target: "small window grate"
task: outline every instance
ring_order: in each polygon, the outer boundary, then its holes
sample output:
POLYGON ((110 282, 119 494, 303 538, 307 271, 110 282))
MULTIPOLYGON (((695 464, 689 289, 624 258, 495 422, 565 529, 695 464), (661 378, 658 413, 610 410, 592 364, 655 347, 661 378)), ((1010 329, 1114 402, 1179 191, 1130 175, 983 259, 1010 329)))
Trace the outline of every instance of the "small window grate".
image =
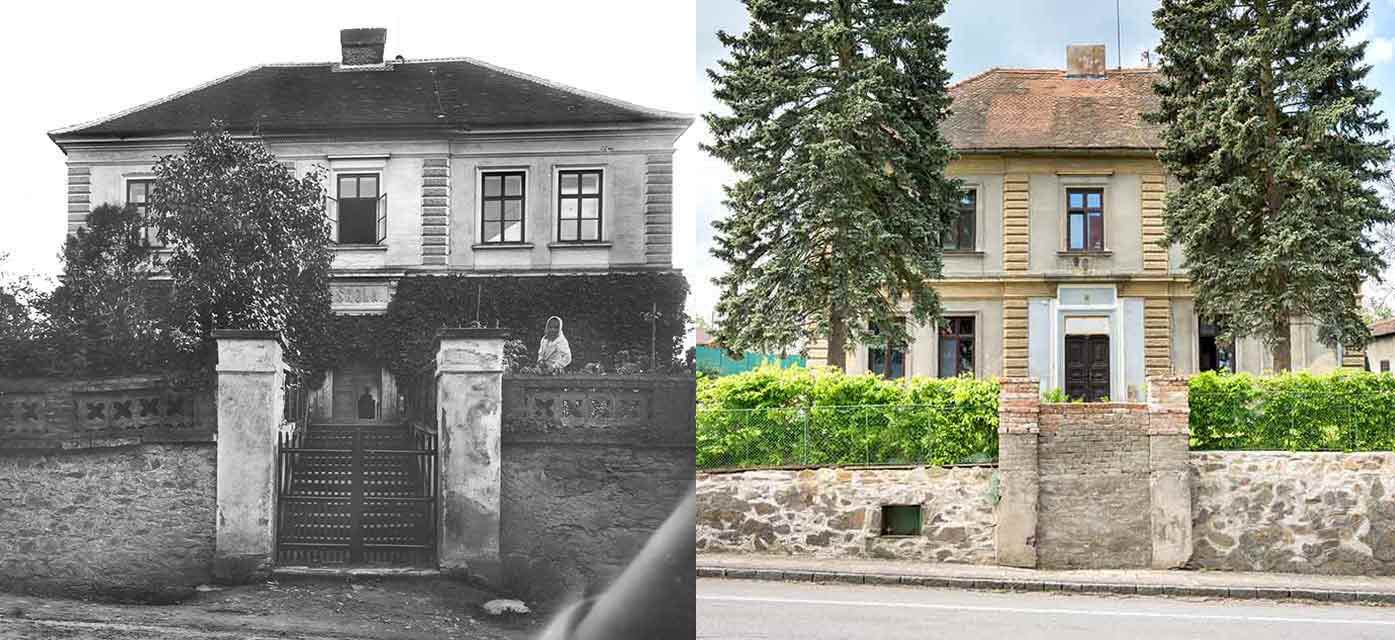
POLYGON ((883 505, 881 515, 881 536, 915 536, 921 534, 922 522, 921 505, 883 505))

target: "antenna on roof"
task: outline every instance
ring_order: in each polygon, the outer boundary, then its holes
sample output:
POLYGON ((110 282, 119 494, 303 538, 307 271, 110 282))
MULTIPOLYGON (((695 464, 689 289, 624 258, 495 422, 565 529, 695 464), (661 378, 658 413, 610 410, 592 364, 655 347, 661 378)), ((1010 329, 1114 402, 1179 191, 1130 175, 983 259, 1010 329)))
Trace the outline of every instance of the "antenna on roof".
POLYGON ((1122 70, 1121 24, 1120 2, 1116 0, 1116 57, 1117 69, 1122 70))

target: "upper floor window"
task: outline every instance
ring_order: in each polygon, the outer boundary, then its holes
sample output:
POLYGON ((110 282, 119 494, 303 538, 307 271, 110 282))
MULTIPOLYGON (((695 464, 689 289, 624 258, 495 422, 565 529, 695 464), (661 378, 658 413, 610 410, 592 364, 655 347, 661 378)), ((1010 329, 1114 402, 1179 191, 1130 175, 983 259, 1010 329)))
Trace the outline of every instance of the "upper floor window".
POLYGON ((148 200, 153 190, 155 180, 151 179, 133 179, 126 182, 126 204, 133 206, 143 222, 141 228, 141 239, 148 246, 163 246, 158 236, 158 229, 149 218, 148 200))
MULTIPOLYGON (((873 342, 868 348, 868 371, 880 374, 889 379, 901 378, 906 376, 906 347, 905 343, 893 342, 888 338, 880 344, 873 342)), ((882 333, 879 327, 872 325, 872 334, 880 337, 882 333)))
POLYGON ((1104 232, 1103 189, 1097 188, 1073 188, 1067 190, 1067 224, 1068 238, 1067 249, 1073 251, 1104 250, 1104 232))
POLYGON ((977 194, 976 189, 968 189, 961 194, 957 210, 957 216, 945 233, 943 245, 945 250, 958 251, 971 251, 975 249, 976 206, 977 194))
POLYGON ((337 214, 333 216, 337 225, 337 242, 341 244, 376 244, 382 242, 386 236, 385 195, 380 192, 379 175, 375 174, 339 174, 337 178, 336 198, 337 214))
POLYGON ((481 243, 520 243, 524 241, 525 182, 527 177, 524 172, 494 172, 482 174, 481 243))
POLYGON ((938 373, 941 378, 954 377, 963 374, 974 375, 975 324, 973 316, 946 317, 939 334, 939 361, 938 373))
POLYGON ((602 170, 597 170, 559 171, 558 240, 562 242, 599 242, 602 238, 602 170))

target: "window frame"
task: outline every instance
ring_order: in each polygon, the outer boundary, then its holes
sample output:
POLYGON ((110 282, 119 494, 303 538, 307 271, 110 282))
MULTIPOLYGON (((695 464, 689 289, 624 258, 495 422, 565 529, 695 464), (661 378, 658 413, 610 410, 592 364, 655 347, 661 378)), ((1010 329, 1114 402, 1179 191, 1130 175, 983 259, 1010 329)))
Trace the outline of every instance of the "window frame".
POLYGON ((478 170, 479 208, 477 219, 479 224, 476 241, 478 244, 494 246, 522 245, 528 242, 528 201, 527 197, 530 172, 523 168, 490 168, 478 170), (511 240, 505 237, 505 202, 518 201, 520 213, 519 236, 517 240, 511 240), (500 217, 497 222, 501 225, 501 240, 495 241, 489 240, 486 231, 485 211, 488 202, 500 202, 500 217), (507 195, 505 186, 509 176, 519 176, 522 182, 519 195, 514 196, 507 195), (485 184, 491 176, 501 178, 499 196, 488 196, 485 184))
POLYGON ((1065 252, 1083 253, 1108 251, 1107 240, 1106 188, 1102 185, 1067 185, 1064 189, 1064 226, 1065 252), (1071 218, 1076 215, 1080 215, 1082 220, 1082 247, 1076 249, 1073 245, 1071 218), (1090 217, 1097 212, 1099 217, 1099 238, 1094 238, 1090 230, 1090 217), (1078 209, 1071 206, 1071 196, 1075 193, 1082 193, 1082 206, 1078 209), (1097 210, 1089 206, 1089 194, 1099 194, 1100 203, 1097 210), (1098 240, 1098 246, 1093 246, 1092 240, 1098 240))
POLYGON ((148 201, 156 180, 153 176, 128 176, 123 179, 123 202, 127 205, 136 205, 137 211, 141 219, 140 240, 147 246, 154 248, 162 248, 166 246, 158 239, 158 230, 149 218, 149 212, 148 201), (131 187, 137 184, 146 184, 146 202, 140 203, 131 202, 131 187))
POLYGON ((607 173, 605 167, 558 167, 555 171, 554 226, 555 242, 562 244, 575 244, 580 245, 605 243, 605 201, 606 193, 605 182, 607 173), (581 214, 583 201, 592 199, 596 201, 596 236, 592 238, 581 238, 581 222, 591 218, 583 218, 581 214), (576 238, 564 239, 562 231, 563 227, 563 201, 573 198, 577 203, 577 217, 568 220, 575 221, 576 238), (597 189, 595 194, 582 193, 582 178, 583 174, 595 174, 597 178, 597 189), (578 175, 577 194, 563 194, 562 184, 563 178, 568 175, 578 175))
MULTIPOLYGON (((902 379, 911 377, 911 363, 910 359, 911 347, 909 340, 906 344, 893 345, 888 338, 878 345, 866 344, 866 371, 886 376, 888 380, 902 379), (901 355, 901 374, 896 376, 887 376, 882 369, 872 367, 874 351, 883 351, 887 362, 893 361, 893 354, 899 351, 901 355)), ((897 317, 895 321, 904 325, 906 321, 904 317, 897 317)), ((880 337, 880 330, 874 325, 871 330, 880 337)))
POLYGON ((978 184, 967 184, 960 194, 956 209, 958 214, 952 229, 946 229, 946 237, 952 230, 956 241, 953 247, 947 242, 942 242, 943 251, 947 253, 972 253, 978 250, 979 235, 977 231, 978 227, 978 215, 981 205, 980 195, 981 190, 978 184), (963 229, 966 219, 969 224, 969 241, 966 246, 963 240, 963 229), (972 195, 972 203, 966 207, 963 201, 965 195, 972 195))
MULTIPOLYGON (((387 239, 386 222, 382 240, 377 239, 378 231, 379 206, 386 208, 382 170, 371 169, 344 169, 336 171, 332 174, 335 209, 333 242, 338 245, 353 247, 358 246, 377 246, 385 244, 387 239), (371 199, 374 203, 373 210, 373 239, 365 242, 346 242, 342 240, 343 225, 342 220, 344 198, 341 195, 342 180, 346 178, 360 179, 372 176, 375 180, 377 196, 371 199)), ((356 196, 349 200, 370 200, 356 196)), ((356 181, 356 190, 361 186, 356 181)), ((381 214, 386 217, 385 209, 381 214)))
POLYGON ((952 326, 938 326, 936 334, 936 377, 941 378, 955 377, 967 373, 974 377, 978 377, 978 359, 979 353, 977 341, 977 331, 981 324, 977 314, 967 313, 946 313, 941 318, 951 324, 955 321, 968 321, 970 325, 970 331, 966 333, 952 331, 952 326), (956 372, 947 375, 943 368, 944 346, 946 339, 953 340, 957 346, 967 340, 971 346, 971 357, 968 370, 959 369, 959 365, 963 363, 956 357, 956 372))

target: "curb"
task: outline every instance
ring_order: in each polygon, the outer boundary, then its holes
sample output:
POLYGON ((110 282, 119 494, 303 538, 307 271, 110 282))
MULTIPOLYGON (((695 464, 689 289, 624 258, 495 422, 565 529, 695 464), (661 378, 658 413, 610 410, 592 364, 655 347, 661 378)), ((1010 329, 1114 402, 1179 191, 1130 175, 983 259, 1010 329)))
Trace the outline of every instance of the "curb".
POLYGON ((1327 602, 1385 604, 1395 605, 1395 592, 1376 592, 1298 588, 1244 587, 1156 584, 1099 583, 1051 580, 975 578, 826 571, 738 568, 697 566, 697 578, 742 579, 768 581, 892 585, 979 590, 1096 593, 1131 595, 1154 595, 1243 599, 1297 599, 1327 602))

